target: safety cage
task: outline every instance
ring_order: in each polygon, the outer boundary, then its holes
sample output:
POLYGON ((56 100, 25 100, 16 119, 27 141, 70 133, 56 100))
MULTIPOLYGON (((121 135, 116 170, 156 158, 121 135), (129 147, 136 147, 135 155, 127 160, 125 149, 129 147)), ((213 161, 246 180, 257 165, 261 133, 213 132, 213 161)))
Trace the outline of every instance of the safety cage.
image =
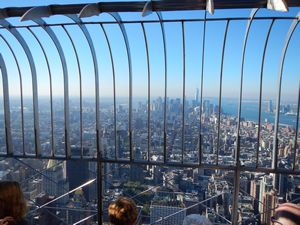
POLYGON ((298 203, 300 193, 299 142, 300 73, 298 56, 300 51, 299 1, 288 1, 288 13, 265 9, 272 1, 216 1, 192 1, 106 2, 100 3, 0 8, 0 66, 1 70, 0 93, 0 180, 16 180, 21 184, 29 205, 28 218, 31 224, 95 224, 108 223, 107 207, 110 202, 120 195, 128 196, 137 203, 139 214, 136 224, 181 224, 186 215, 197 213, 203 214, 215 224, 270 224, 274 209, 279 203, 287 201, 298 203))

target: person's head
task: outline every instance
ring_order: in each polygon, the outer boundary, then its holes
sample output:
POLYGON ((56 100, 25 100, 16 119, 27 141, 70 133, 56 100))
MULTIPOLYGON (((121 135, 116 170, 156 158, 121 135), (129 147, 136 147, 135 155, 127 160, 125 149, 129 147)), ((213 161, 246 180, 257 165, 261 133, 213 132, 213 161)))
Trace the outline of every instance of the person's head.
POLYGON ((18 221, 22 219, 25 215, 27 209, 25 200, 23 194, 19 185, 17 182, 9 181, 0 181, 0 219, 9 216, 13 217, 16 221, 18 221))
POLYGON ((119 197, 118 199, 110 204, 108 210, 109 216, 109 220, 111 225, 134 225, 137 218, 137 209, 136 205, 133 200, 125 197, 119 197))
POLYGON ((272 221, 274 225, 298 225, 300 222, 300 206, 292 203, 283 203, 285 204, 281 204, 278 208, 275 209, 275 217, 272 218, 272 221))
POLYGON ((183 225, 212 225, 212 224, 209 219, 208 219, 204 216, 202 216, 198 214, 192 214, 187 216, 186 216, 183 222, 183 225))

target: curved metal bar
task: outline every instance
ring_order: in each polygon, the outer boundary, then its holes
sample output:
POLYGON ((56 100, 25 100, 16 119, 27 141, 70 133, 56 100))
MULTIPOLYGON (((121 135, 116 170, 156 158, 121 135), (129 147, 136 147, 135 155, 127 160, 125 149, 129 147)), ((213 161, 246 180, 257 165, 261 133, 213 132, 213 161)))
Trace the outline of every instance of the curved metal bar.
POLYGON ((40 148, 41 150, 40 141, 40 131, 39 124, 38 103, 38 98, 37 83, 36 70, 35 65, 32 54, 28 45, 22 36, 18 31, 16 28, 10 28, 11 24, 8 21, 4 20, 0 20, 0 25, 7 29, 11 34, 15 37, 22 47, 27 57, 30 66, 32 79, 32 83, 33 101, 33 107, 34 125, 35 145, 35 153, 36 157, 41 155, 40 148))
POLYGON ((0 67, 2 78, 3 92, 4 112, 5 127, 6 145, 6 150, 8 155, 12 155, 13 153, 13 149, 11 132, 10 119, 10 113, 9 94, 9 88, 8 81, 7 72, 4 60, 3 59, 2 54, 0 54, 0 67))
POLYGON ((100 158, 102 157, 102 155, 100 147, 100 121, 99 102, 99 73, 97 64, 97 60, 96 51, 91 37, 86 27, 78 17, 73 15, 65 15, 68 17, 78 24, 79 27, 82 31, 86 39, 90 49, 92 57, 94 67, 95 77, 95 95, 96 119, 96 131, 97 149, 97 153, 100 158))
POLYGON ((99 4, 97 3, 92 3, 85 5, 80 11, 78 17, 79 15, 79 18, 89 17, 98 15, 102 12, 101 11, 99 7, 99 4))
POLYGON ((299 128, 299 117, 300 101, 300 81, 299 81, 298 98, 297 112, 296 123, 295 139, 294 148, 293 166, 293 171, 295 171, 296 167, 296 161, 297 149, 298 143, 297 143, 299 128))
POLYGON ((288 7, 287 2, 286 4, 285 0, 273 1, 275 0, 268 0, 267 3, 267 9, 279 11, 283 12, 287 12, 289 10, 288 7))
POLYGON ((29 20, 33 20, 37 18, 45 17, 49 17, 52 13, 51 14, 51 10, 50 6, 39 6, 31 8, 24 13, 21 17, 20 20, 21 22, 29 20))
POLYGON ((202 149, 202 111, 203 93, 203 84, 204 72, 205 54, 205 48, 206 30, 206 21, 207 11, 205 11, 203 25, 203 31, 202 50, 202 60, 201 75, 201 79, 200 84, 201 88, 200 95, 200 103, 199 114, 199 145, 199 165, 203 164, 202 163, 202 153, 203 153, 201 149, 202 149))
POLYGON ((273 18, 272 21, 268 30, 268 31, 264 46, 263 54, 261 66, 260 81, 259 101, 259 105, 258 120, 257 141, 256 156, 256 168, 258 167, 259 149, 260 143, 261 119, 262 100, 262 86, 264 70, 264 66, 266 51, 267 50, 269 37, 271 33, 275 20, 273 18))
POLYGON ((280 62, 278 75, 277 94, 277 101, 276 108, 275 123, 273 149, 273 153, 272 168, 276 170, 278 165, 277 166, 278 156, 278 141, 279 121, 280 106, 281 94, 281 86, 282 80, 283 68, 285 60, 287 50, 289 46, 290 41, 293 34, 300 21, 300 13, 297 14, 298 19, 293 21, 288 32, 286 39, 285 44, 282 50, 281 60, 280 62))
MULTIPOLYGON (((130 52, 129 44, 126 30, 124 24, 120 22, 122 22, 121 18, 118 13, 114 12, 106 12, 110 15, 111 15, 118 24, 122 33, 123 38, 125 43, 127 56, 128 60, 129 78, 129 135, 130 161, 134 160, 133 159, 132 137, 132 68, 130 52)), ((89 4, 80 11, 79 16, 80 18, 83 17, 95 15, 99 15, 101 12, 101 10, 98 4, 89 4)))
POLYGON ((102 217, 103 209, 102 200, 103 196, 102 191, 102 163, 100 160, 102 157, 101 147, 100 140, 100 126, 99 97, 99 73, 97 63, 96 51, 91 37, 85 25, 83 24, 81 19, 74 15, 65 15, 68 17, 75 22, 76 22, 83 33, 86 39, 90 49, 92 57, 94 67, 95 77, 95 103, 96 111, 96 135, 97 157, 97 161, 98 159, 97 168, 97 189, 99 197, 98 198, 98 223, 102 225, 102 217))
POLYGON ((146 52, 147 60, 147 64, 148 82, 148 147, 147 156, 147 160, 150 161, 150 150, 151 136, 150 115, 150 99, 151 95, 150 94, 151 88, 150 77, 150 65, 149 56, 148 43, 145 28, 143 22, 141 22, 141 24, 143 32, 144 39, 146 52))
POLYGON ((81 153, 80 157, 83 158, 83 127, 82 110, 82 82, 81 67, 79 61, 79 59, 76 47, 73 40, 70 35, 68 31, 63 24, 62 27, 67 35, 70 41, 75 54, 78 70, 79 80, 80 98, 80 147, 81 153))
POLYGON ((49 26, 45 26, 46 24, 44 20, 40 19, 35 19, 34 22, 35 22, 44 29, 53 42, 58 52, 60 59, 63 71, 64 83, 64 115, 65 119, 64 123, 65 129, 65 154, 66 158, 70 158, 71 156, 69 130, 69 98, 68 77, 68 72, 65 58, 63 50, 61 45, 57 37, 53 31, 49 26))
POLYGON ((22 77, 21 73, 20 66, 15 53, 12 48, 12 47, 8 41, 0 34, 0 38, 4 41, 10 50, 16 63, 19 77, 20 92, 21 110, 21 121, 22 139, 22 145, 23 155, 25 155, 25 145, 24 128, 24 111, 23 94, 23 86, 22 77))
POLYGON ((218 122, 217 140, 217 157, 216 162, 217 166, 219 162, 219 157, 220 139, 220 125, 221 113, 222 95, 222 90, 223 72, 224 59, 226 43, 228 30, 229 25, 230 21, 231 20, 226 20, 226 26, 224 36, 222 51, 221 65, 220 72, 220 80, 219 93, 219 97, 218 122))
POLYGON ((167 73, 168 75, 167 66, 167 62, 166 47, 167 49, 166 42, 166 38, 165 31, 164 27, 162 14, 160 12, 156 12, 156 13, 158 17, 161 29, 162 36, 163 42, 164 60, 164 74, 165 82, 164 105, 164 160, 163 160, 165 164, 168 160, 167 159, 167 121, 166 123, 167 117, 167 73))
POLYGON ((149 15, 153 12, 152 5, 152 1, 150 0, 151 1, 147 1, 144 6, 142 11, 141 16, 144 17, 149 15))
POLYGON ((114 108, 113 106, 114 116, 114 132, 115 150, 115 160, 117 160, 117 138, 116 121, 116 90, 115 86, 116 86, 115 74, 114 61, 112 53, 112 51, 109 39, 108 38, 106 31, 103 26, 103 24, 100 24, 100 28, 101 27, 105 37, 109 50, 110 58, 112 67, 113 85, 113 102, 114 108))
POLYGON ((129 139, 130 161, 134 160, 133 159, 132 137, 132 65, 131 61, 130 48, 126 30, 124 24, 120 22, 122 22, 121 18, 118 13, 112 12, 114 13, 109 13, 116 21, 118 24, 121 30, 124 41, 126 46, 126 50, 128 63, 129 83, 129 139))
POLYGON ((95 93, 96 121, 96 132, 97 154, 97 161, 98 159, 97 168, 97 187, 98 195, 99 193, 97 208, 98 206, 98 223, 102 225, 102 218, 103 208, 102 201, 103 197, 102 190, 102 185, 103 187, 102 180, 103 175, 102 168, 102 163, 100 159, 102 159, 102 156, 100 140, 100 126, 99 97, 99 74, 98 70, 96 52, 91 36, 86 27, 78 17, 74 15, 65 15, 68 17, 75 22, 76 22, 83 33, 88 43, 91 53, 93 61, 95 76, 95 93))
POLYGON ((50 111, 51 129, 51 141, 52 151, 51 156, 54 157, 55 153, 55 147, 54 142, 55 144, 54 133, 54 126, 53 109, 53 96, 52 79, 52 74, 51 72, 48 58, 44 48, 36 34, 32 31, 32 29, 28 27, 27 30, 31 33, 38 43, 42 51, 46 61, 48 73, 49 75, 50 88, 49 86, 50 92, 50 111))
POLYGON ((235 152, 235 160, 236 168, 235 173, 234 192, 233 211, 232 222, 233 220, 233 225, 236 225, 238 220, 238 211, 237 213, 238 207, 238 199, 240 187, 240 163, 239 159, 240 153, 240 130, 241 110, 242 99, 243 87, 244 65, 245 57, 245 53, 248 41, 249 32, 253 21, 254 16, 255 16, 259 9, 253 9, 251 12, 250 16, 250 20, 248 22, 246 30, 245 35, 242 52, 241 70, 240 89, 239 99, 238 112, 237 136, 237 142, 235 152))
POLYGON ((182 106, 182 149, 181 161, 182 165, 184 161, 185 143, 185 93, 186 69, 186 57, 185 40, 185 36, 184 23, 182 20, 181 25, 182 37, 183 55, 183 72, 182 70, 183 76, 183 88, 182 97, 183 101, 182 106))
POLYGON ((243 88, 242 90, 243 84, 244 71, 245 55, 246 48, 247 46, 249 33, 253 20, 254 17, 258 11, 258 9, 253 9, 251 12, 250 16, 250 20, 248 22, 246 30, 245 35, 243 46, 242 55, 241 70, 240 89, 239 100, 238 111, 238 115, 237 134, 237 144, 235 152, 235 162, 238 163, 239 159, 240 150, 239 148, 240 132, 240 128, 241 110, 242 100, 243 88))

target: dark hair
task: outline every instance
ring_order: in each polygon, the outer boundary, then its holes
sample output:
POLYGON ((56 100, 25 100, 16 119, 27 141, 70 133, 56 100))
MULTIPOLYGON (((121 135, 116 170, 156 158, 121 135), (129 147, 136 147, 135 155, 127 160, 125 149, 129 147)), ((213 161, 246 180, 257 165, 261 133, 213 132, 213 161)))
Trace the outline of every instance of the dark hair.
POLYGON ((290 212, 286 211, 279 211, 276 213, 276 217, 279 218, 281 217, 286 218, 292 221, 296 224, 298 224, 300 220, 300 217, 290 212))
POLYGON ((4 218, 5 217, 10 216, 14 218, 14 220, 19 221, 23 219, 27 210, 26 202, 24 198, 23 193, 18 182, 10 181, 0 181, 0 218, 4 218))
POLYGON ((108 213, 109 211, 109 220, 111 225, 132 225, 135 223, 137 216, 137 209, 136 205, 132 199, 124 197, 121 197, 116 200, 109 205, 108 213))

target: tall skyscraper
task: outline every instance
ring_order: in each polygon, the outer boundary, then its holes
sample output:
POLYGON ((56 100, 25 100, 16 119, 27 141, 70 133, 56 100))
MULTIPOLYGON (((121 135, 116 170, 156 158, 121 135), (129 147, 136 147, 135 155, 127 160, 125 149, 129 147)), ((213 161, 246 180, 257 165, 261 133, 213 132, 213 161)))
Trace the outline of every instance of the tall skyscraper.
MULTIPOLYGON (((137 181, 143 183, 144 180, 143 169, 141 165, 131 165, 130 168, 130 180, 135 181, 137 181)), ((142 160, 142 156, 141 149, 138 147, 136 147, 134 152, 134 156, 136 160, 142 160)))
MULTIPOLYGON (((256 180, 251 180, 250 185, 250 194, 253 198, 254 199, 259 199, 260 191, 260 183, 259 181, 255 179, 256 180)), ((259 213, 258 206, 259 208, 259 201, 254 201, 253 207, 256 215, 257 214, 259 213)))
POLYGON ((202 108, 203 106, 202 110, 204 114, 205 112, 206 116, 209 116, 210 114, 210 101, 208 100, 204 100, 203 104, 202 108))
POLYGON ((269 100, 268 105, 268 112, 273 113, 273 107, 272 100, 269 100))
MULTIPOLYGON (((43 178, 42 186, 45 193, 51 196, 53 196, 57 197, 65 193, 69 190, 69 186, 63 171, 64 169, 64 163, 58 163, 57 161, 53 160, 49 160, 47 165, 47 169, 44 173, 45 175, 43 178)), ((65 203, 68 201, 68 197, 65 197, 57 201, 60 203, 65 203)))
MULTIPOLYGON (((88 161, 84 160, 68 160, 66 164, 66 170, 67 178, 69 182, 70 190, 72 190, 83 184, 89 180, 90 179, 89 174, 89 166, 88 161)), ((80 153, 81 149, 77 147, 73 147, 72 146, 71 151, 74 156, 80 156, 80 153)), ((89 188, 85 188, 84 192, 85 198, 89 200, 89 188)), ((89 149, 85 148, 83 150, 83 154, 86 155, 88 154, 88 150, 89 149)))
POLYGON ((276 193, 273 189, 271 192, 267 192, 263 197, 263 210, 264 214, 261 215, 261 224, 267 224, 267 225, 271 224, 271 217, 274 216, 274 210, 273 210, 276 206, 278 202, 278 198, 276 193))

